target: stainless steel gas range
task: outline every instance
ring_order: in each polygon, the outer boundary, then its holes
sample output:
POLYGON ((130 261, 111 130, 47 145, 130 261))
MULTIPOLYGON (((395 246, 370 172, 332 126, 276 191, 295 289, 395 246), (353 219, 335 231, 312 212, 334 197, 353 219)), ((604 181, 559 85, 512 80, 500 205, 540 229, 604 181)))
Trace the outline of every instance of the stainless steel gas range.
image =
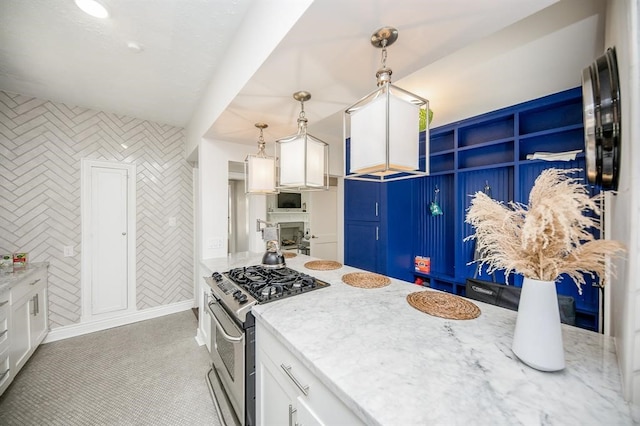
POLYGON ((206 308, 211 318, 210 353, 212 369, 207 373, 207 379, 213 400, 222 423, 228 425, 254 425, 256 416, 255 409, 255 321, 250 308, 255 305, 279 300, 329 286, 326 282, 287 267, 271 268, 259 265, 232 269, 223 273, 214 272, 211 277, 204 277, 211 289, 210 300, 206 308))

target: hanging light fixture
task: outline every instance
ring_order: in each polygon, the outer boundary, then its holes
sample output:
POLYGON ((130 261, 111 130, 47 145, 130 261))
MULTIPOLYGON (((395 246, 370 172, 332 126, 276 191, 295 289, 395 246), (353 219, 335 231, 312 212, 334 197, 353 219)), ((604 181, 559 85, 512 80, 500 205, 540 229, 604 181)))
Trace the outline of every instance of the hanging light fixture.
POLYGON ((256 123, 254 126, 260 129, 260 135, 258 141, 258 153, 255 155, 248 155, 245 160, 244 172, 245 176, 245 193, 256 194, 264 194, 277 193, 275 180, 276 176, 275 159, 266 155, 265 150, 265 143, 263 135, 263 130, 269 126, 264 123, 256 123))
POLYGON ((329 182, 328 175, 328 144, 307 133, 307 120, 304 109, 304 103, 311 98, 310 92, 300 91, 293 94, 293 98, 301 103, 301 109, 298 119, 298 132, 294 135, 280 139, 276 141, 276 154, 279 164, 279 170, 278 189, 285 191, 304 191, 327 190, 329 182))
POLYGON ((428 112, 428 101, 405 90, 391 84, 392 70, 386 66, 387 48, 397 40, 398 31, 391 27, 383 27, 375 32, 371 38, 372 45, 382 49, 382 66, 376 73, 378 88, 345 110, 344 121, 344 138, 348 145, 346 160, 346 179, 351 179, 383 182, 423 176, 428 174, 429 160, 429 151, 428 147, 429 131, 427 125, 424 134, 424 152, 420 152, 420 116, 428 112))

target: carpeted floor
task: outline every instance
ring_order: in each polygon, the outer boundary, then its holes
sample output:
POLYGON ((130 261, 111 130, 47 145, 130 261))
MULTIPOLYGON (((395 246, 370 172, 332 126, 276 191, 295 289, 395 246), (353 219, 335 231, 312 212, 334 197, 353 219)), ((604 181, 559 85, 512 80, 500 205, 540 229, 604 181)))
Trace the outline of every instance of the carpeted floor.
POLYGON ((188 425, 220 425, 205 381, 205 375, 209 368, 207 348, 198 346, 194 338, 198 324, 191 310, 179 313, 78 337, 41 345, 0 399, 0 425, 188 425))

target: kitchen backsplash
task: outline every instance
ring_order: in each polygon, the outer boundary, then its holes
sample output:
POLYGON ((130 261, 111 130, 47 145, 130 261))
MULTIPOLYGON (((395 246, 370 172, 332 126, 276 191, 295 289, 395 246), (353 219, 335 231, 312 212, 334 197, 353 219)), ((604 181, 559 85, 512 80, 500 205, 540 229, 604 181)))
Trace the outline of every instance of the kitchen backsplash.
POLYGON ((185 134, 184 129, 129 117, 76 107, 0 91, 0 253, 29 252, 29 262, 50 261, 49 292, 50 326, 54 328, 80 322, 81 312, 81 279, 80 262, 82 254, 81 239, 80 181, 81 158, 136 163, 137 226, 137 309, 144 309, 191 299, 193 295, 193 252, 192 169, 184 156, 185 134), (63 246, 74 246, 75 256, 63 257, 63 246), (176 217, 176 226, 169 227, 169 217, 176 217))

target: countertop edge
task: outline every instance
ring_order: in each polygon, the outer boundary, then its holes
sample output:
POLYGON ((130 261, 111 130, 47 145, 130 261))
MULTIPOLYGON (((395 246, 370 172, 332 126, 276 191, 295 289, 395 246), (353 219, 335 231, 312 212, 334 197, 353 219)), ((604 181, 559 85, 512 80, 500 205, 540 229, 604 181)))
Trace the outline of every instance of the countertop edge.
POLYGON ((32 262, 34 263, 29 263, 24 267, 15 269, 11 272, 6 272, 0 275, 0 293, 7 291, 14 287, 17 283, 26 278, 36 273, 43 268, 49 268, 50 265, 49 262, 32 262))

